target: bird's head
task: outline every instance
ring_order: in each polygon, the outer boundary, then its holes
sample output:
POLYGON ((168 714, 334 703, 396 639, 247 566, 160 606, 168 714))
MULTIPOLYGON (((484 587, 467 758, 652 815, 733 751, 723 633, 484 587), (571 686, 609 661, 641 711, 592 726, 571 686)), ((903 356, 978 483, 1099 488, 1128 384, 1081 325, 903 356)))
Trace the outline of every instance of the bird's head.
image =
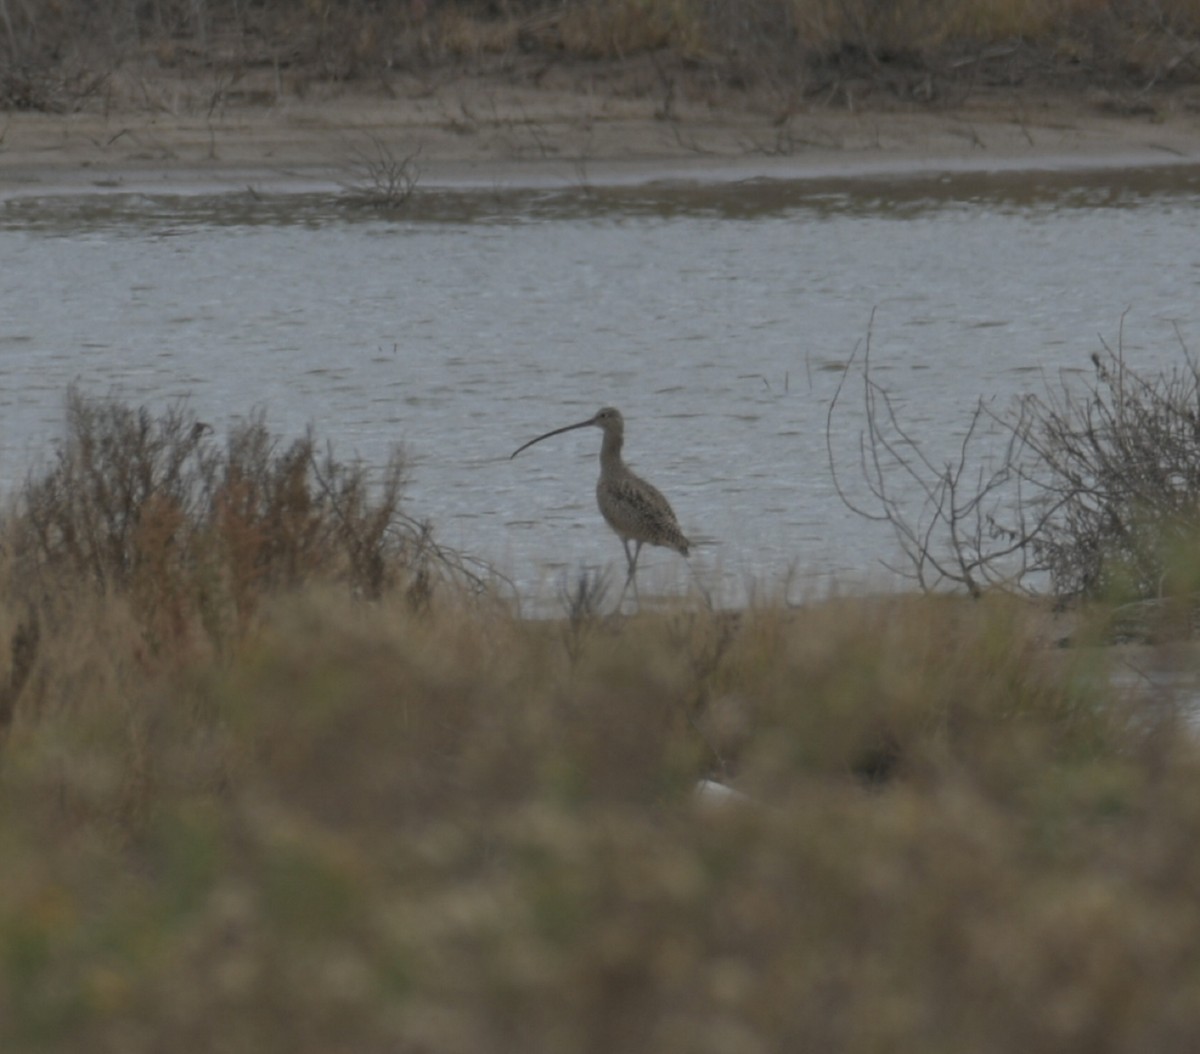
POLYGON ((593 417, 575 424, 552 430, 525 443, 510 455, 511 460, 528 447, 547 438, 573 430, 593 426, 598 427, 604 431, 606 438, 606 450, 614 437, 617 441, 617 450, 620 446, 620 441, 623 437, 623 418, 618 409, 611 407, 603 407, 593 417))
POLYGON ((604 407, 598 411, 589 423, 600 428, 607 434, 614 433, 618 435, 623 435, 623 417, 619 410, 613 407, 604 407))

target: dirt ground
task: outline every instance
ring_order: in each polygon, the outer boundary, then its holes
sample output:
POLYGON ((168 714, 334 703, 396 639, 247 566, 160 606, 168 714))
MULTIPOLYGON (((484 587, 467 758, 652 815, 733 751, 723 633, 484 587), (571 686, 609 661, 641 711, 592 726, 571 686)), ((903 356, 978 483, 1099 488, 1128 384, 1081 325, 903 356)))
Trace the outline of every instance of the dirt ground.
POLYGON ((859 105, 852 97, 793 105, 727 97, 719 101, 658 90, 620 90, 584 77, 534 87, 498 77, 450 75, 350 89, 306 85, 304 90, 209 81, 142 81, 117 104, 109 99, 72 114, 8 113, 0 117, 0 197, 94 190, 297 189, 352 180, 364 155, 411 158, 421 186, 600 184, 674 178, 735 179, 759 177, 800 178, 970 169, 1132 166, 1200 161, 1200 89, 1182 90, 1150 100, 1115 99, 1098 90, 1052 96, 1029 90, 980 92, 954 106, 904 106, 886 99, 859 105))

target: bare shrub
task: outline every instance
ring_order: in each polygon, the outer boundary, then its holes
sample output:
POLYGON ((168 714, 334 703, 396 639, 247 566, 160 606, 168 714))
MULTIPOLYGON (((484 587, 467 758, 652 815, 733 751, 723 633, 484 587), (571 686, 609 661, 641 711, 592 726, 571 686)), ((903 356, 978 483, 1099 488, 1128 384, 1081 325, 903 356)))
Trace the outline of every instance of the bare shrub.
POLYGON ((89 398, 73 388, 67 398, 67 433, 50 468, 27 479, 7 531, 12 540, 12 574, 17 592, 43 603, 86 585, 99 594, 127 594, 156 643, 179 638, 199 623, 218 643, 255 613, 263 596, 313 580, 341 581, 358 596, 373 598, 402 587, 417 604, 426 602, 438 580, 480 588, 485 581, 465 560, 435 544, 430 526, 406 515, 400 505, 407 461, 398 447, 376 479, 363 464, 339 461, 328 444, 322 450, 312 431, 286 444, 270 433, 260 412, 232 429, 224 447, 187 407, 178 403, 158 415, 111 398, 89 398))
POLYGON ((1092 355, 1095 376, 1081 389, 1065 386, 1027 399, 1013 431, 1030 456, 1019 466, 1038 506, 1050 511, 1030 541, 1037 562, 1048 570, 1056 595, 1105 595, 1127 599, 1156 597, 1185 585, 1179 577, 1200 553, 1197 532, 1200 527, 1200 368, 1180 341, 1184 364, 1149 377, 1126 364, 1121 344, 1092 355))
POLYGON ((847 489, 838 468, 833 439, 833 425, 845 384, 858 354, 852 356, 827 411, 826 436, 830 470, 839 498, 855 514, 890 527, 905 562, 899 565, 884 562, 888 569, 912 579, 924 592, 955 584, 977 598, 987 586, 1023 587, 1040 568, 1032 542, 1051 510, 1036 510, 1022 500, 1023 474, 1020 470, 1026 427, 1024 406, 1015 419, 999 420, 984 399, 976 404, 954 456, 937 465, 901 423, 890 395, 871 374, 871 331, 869 327, 862 362, 862 394, 865 428, 859 437, 859 469, 869 497, 858 500, 847 489), (1000 423, 999 451, 978 452, 989 425, 1000 423))
POLYGON ((869 333, 861 370, 865 426, 859 438, 859 468, 869 499, 856 499, 848 490, 836 464, 832 423, 842 395, 844 376, 827 413, 827 446, 834 483, 844 503, 857 514, 890 527, 905 561, 896 568, 926 590, 953 583, 977 597, 989 585, 1035 592, 1047 588, 1058 598, 1103 596, 1122 601, 1195 593, 1200 586, 1200 368, 1180 340, 1183 365, 1149 376, 1127 365, 1121 343, 1092 355, 1094 375, 1087 383, 1061 381, 1000 411, 983 399, 977 403, 954 458, 936 465, 900 422, 890 394, 871 375, 869 333))
POLYGON ((173 406, 156 419, 147 408, 134 409, 114 399, 90 399, 73 388, 66 399, 66 437, 57 449, 52 469, 28 479, 21 494, 21 513, 13 525, 21 531, 18 551, 28 568, 66 568, 101 591, 127 588, 145 559, 144 545, 150 533, 160 533, 163 544, 174 539, 176 532, 165 525, 198 521, 206 484, 216 473, 216 451, 205 437, 205 427, 180 405, 173 406))
POLYGON ((353 201, 382 209, 398 209, 407 204, 415 192, 421 176, 419 161, 421 146, 401 155, 378 136, 366 132, 364 144, 352 146, 349 166, 353 177, 343 185, 353 201))

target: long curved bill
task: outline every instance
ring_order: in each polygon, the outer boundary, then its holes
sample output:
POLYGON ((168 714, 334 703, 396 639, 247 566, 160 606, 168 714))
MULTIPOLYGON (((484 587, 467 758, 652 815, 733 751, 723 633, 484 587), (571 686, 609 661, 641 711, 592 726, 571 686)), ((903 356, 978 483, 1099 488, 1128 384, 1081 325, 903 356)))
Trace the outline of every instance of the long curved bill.
POLYGON ((510 455, 510 460, 529 447, 547 438, 569 431, 593 425, 595 422, 595 417, 574 424, 556 429, 539 436, 525 443, 510 455))

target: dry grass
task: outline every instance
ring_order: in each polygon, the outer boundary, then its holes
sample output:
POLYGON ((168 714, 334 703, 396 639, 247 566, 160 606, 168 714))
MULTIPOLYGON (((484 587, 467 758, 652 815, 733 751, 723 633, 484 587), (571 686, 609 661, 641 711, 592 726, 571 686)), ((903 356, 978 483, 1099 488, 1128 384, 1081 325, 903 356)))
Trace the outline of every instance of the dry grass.
POLYGON ((1196 1023, 1197 752, 1189 735, 1164 713, 1149 727, 1131 722, 1090 670, 1050 669, 1006 606, 899 601, 797 613, 748 611, 734 628, 691 610, 614 624, 588 637, 572 663, 553 628, 449 606, 421 616, 403 604, 359 605, 318 588, 273 604, 230 664, 197 663, 149 674, 135 663, 137 624, 114 603, 79 614, 94 631, 44 644, 39 671, 47 701, 31 713, 18 706, 3 759, 0 1042, 15 1050, 690 1050, 1185 1049, 1196 1023), (712 813, 692 801, 690 784, 713 760, 713 742, 754 802, 712 813), (886 741, 890 770, 861 766, 886 741))
MULTIPOLYGON (((165 537, 259 537, 269 495, 301 484, 285 447, 269 456, 216 445, 182 413, 148 420, 139 448, 187 453, 150 461, 152 486, 129 525, 99 500, 114 484, 107 460, 77 472, 77 534, 94 534, 92 549, 43 548, 35 577, 14 558, 0 602, 0 635, 13 641, 0 779, 0 1049, 18 1051, 450 1052, 951 1051, 1187 1051, 1200 1025, 1200 919, 1194 894, 1200 879, 1200 750, 1181 710, 1166 697, 1119 698, 1098 650, 1044 648, 1030 607, 1003 598, 835 600, 800 611, 767 606, 730 616, 691 606, 622 620, 589 616, 586 627, 522 621, 444 584, 420 608, 405 598, 404 561, 374 602, 347 588, 353 563, 332 532, 316 543, 287 514, 271 512, 270 531, 292 540, 258 572, 234 543, 220 574, 248 576, 255 616, 233 620, 218 649, 161 629, 163 604, 189 619, 212 541, 176 548, 165 537), (209 522, 185 485, 203 452, 256 483, 230 527, 209 522), (700 774, 732 778, 749 800, 705 807, 691 791, 700 774)), ((110 436, 143 419, 111 403, 76 402, 76 416, 110 436)), ((4 529, 10 560, 31 527, 20 505, 4 529)), ((67 470, 61 462, 25 492, 31 500, 67 470)))
MULTIPOLYGON (((315 82, 357 82, 387 87, 395 74, 458 66, 540 79, 551 66, 619 62, 632 56, 652 56, 661 76, 702 90, 764 88, 796 97, 857 98, 875 89, 926 103, 990 85, 1081 86, 1146 90, 1196 82, 1200 73, 1200 0, 1123 0, 1119 3, 1078 0, 793 0, 513 0, 500 4, 414 0, 383 4, 362 0, 279 0, 255 5, 233 0, 61 1, 51 4, 0 3, 0 104, 16 109, 70 110, 119 95, 123 79, 143 84, 163 75, 217 79, 224 91, 267 71, 274 87, 257 91, 305 90, 315 82)), ((631 90, 653 90, 640 82, 631 90)))

